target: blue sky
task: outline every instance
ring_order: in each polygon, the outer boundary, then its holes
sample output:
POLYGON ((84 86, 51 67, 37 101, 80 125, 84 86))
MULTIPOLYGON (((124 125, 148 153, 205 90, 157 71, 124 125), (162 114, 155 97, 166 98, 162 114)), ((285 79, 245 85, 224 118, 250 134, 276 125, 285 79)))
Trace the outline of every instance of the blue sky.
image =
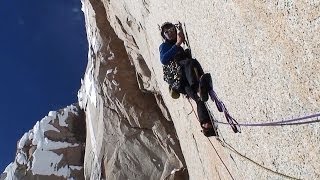
POLYGON ((0 46, 1 68, 0 73, 1 83, 0 94, 1 98, 0 109, 1 117, 0 146, 0 171, 2 172, 8 164, 14 160, 16 149, 16 144, 23 134, 33 128, 36 121, 40 120, 52 110, 57 110, 78 101, 77 100, 77 92, 80 87, 80 80, 84 74, 87 61, 87 41, 85 31, 85 24, 80 0, 62 0, 40 1, 30 0, 26 1, 10 0, 0 1, 0 20, 1 24, 0 29, 1 41, 0 46))

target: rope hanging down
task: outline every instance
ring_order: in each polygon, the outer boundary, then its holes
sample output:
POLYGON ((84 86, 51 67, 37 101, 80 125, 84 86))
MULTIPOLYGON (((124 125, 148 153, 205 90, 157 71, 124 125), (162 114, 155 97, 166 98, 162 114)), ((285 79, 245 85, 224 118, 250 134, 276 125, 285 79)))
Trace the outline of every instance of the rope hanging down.
MULTIPOLYGON (((282 177, 289 179, 299 180, 299 179, 283 173, 279 172, 278 172, 275 170, 273 170, 260 164, 244 155, 239 152, 229 144, 224 141, 219 140, 219 141, 223 147, 227 148, 228 149, 232 152, 236 154, 250 162, 258 166, 263 169, 267 170, 267 171, 282 177)), ((219 157, 220 157, 218 153, 217 152, 217 151, 210 139, 208 137, 208 141, 209 141, 211 145, 214 149, 219 157)), ((222 162, 222 159, 220 158, 221 160, 222 162)))
MULTIPOLYGON (((224 123, 226 124, 229 124, 234 132, 235 133, 241 133, 241 129, 238 122, 230 115, 228 111, 223 102, 219 99, 214 91, 215 90, 210 90, 209 93, 210 97, 215 103, 219 112, 224 112, 224 114, 228 123, 224 123)), ((217 121, 215 119, 214 122, 221 123, 217 121)))

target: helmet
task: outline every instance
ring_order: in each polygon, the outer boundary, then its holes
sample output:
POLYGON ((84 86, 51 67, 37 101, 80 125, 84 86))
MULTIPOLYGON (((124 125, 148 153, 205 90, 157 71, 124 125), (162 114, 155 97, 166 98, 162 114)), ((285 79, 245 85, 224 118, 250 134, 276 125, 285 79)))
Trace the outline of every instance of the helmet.
POLYGON ((167 29, 176 26, 172 23, 170 22, 166 22, 162 24, 160 28, 161 28, 161 35, 165 40, 166 38, 164 34, 164 29, 167 29))

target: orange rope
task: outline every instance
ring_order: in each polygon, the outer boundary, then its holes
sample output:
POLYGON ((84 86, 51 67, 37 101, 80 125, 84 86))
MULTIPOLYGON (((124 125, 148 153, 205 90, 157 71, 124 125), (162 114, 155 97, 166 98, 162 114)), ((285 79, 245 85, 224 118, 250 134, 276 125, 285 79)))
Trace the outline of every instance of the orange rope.
POLYGON ((193 111, 195 115, 199 122, 200 122, 200 120, 191 102, 189 98, 187 98, 189 103, 190 103, 190 104, 192 108, 192 110, 188 115, 192 113, 193 111))

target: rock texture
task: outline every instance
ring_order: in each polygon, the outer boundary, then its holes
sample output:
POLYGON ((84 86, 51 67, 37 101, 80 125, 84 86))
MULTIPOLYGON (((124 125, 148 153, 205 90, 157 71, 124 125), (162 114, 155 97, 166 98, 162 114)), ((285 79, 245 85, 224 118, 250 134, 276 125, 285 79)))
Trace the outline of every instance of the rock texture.
POLYGON ((78 106, 72 105, 58 111, 52 111, 40 121, 37 122, 33 129, 23 135, 23 136, 19 141, 17 145, 17 151, 15 161, 8 165, 4 172, 1 176, 1 180, 19 180, 23 179, 30 180, 49 180, 66 179, 71 180, 75 179, 79 180, 84 179, 83 170, 85 131, 85 118, 84 113, 78 106))
MULTIPOLYGON (((153 94, 147 91, 152 90, 151 72, 140 54, 132 54, 128 56, 126 52, 126 46, 123 41, 119 39, 108 22, 106 10, 102 1, 83 1, 83 9, 85 16, 87 32, 89 44, 89 59, 87 68, 82 85, 78 95, 80 106, 86 111, 87 129, 87 135, 85 159, 85 179, 105 179, 109 180, 118 179, 135 179, 139 180, 162 179, 168 178, 173 174, 178 173, 187 175, 187 171, 183 170, 185 166, 185 162, 182 154, 173 123, 169 116, 163 116, 160 106, 165 110, 161 96, 157 94, 153 94), (140 66, 135 66, 136 62, 140 66)), ((138 52, 137 47, 131 46, 133 52, 138 52)), ((134 43, 132 38, 130 43, 134 43)))
MULTIPOLYGON (((162 41, 158 28, 165 21, 182 22, 188 34, 193 56, 199 60, 206 72, 210 72, 213 78, 214 88, 231 113, 240 123, 253 122, 267 122, 303 116, 319 112, 320 102, 320 75, 318 71, 320 64, 320 1, 293 1, 289 0, 275 1, 213 1, 205 0, 201 1, 111 0, 82 0, 86 22, 89 45, 89 63, 79 96, 80 105, 86 110, 88 128, 85 164, 85 174, 87 179, 156 179, 171 178, 170 172, 174 169, 183 169, 185 160, 190 179, 282 179, 291 177, 301 179, 320 179, 320 173, 320 137, 319 124, 311 124, 296 126, 242 128, 242 134, 233 134, 229 126, 219 125, 220 141, 213 138, 206 138, 202 135, 195 115, 189 102, 184 98, 173 100, 169 95, 167 84, 162 79, 162 69, 159 59, 158 47, 162 41), (184 157, 180 154, 179 141, 184 157), (179 140, 177 140, 173 123, 179 140), (162 116, 157 104, 164 115, 162 116)), ((209 107, 217 120, 224 121, 223 115, 217 112, 213 103, 208 103, 209 107)))

